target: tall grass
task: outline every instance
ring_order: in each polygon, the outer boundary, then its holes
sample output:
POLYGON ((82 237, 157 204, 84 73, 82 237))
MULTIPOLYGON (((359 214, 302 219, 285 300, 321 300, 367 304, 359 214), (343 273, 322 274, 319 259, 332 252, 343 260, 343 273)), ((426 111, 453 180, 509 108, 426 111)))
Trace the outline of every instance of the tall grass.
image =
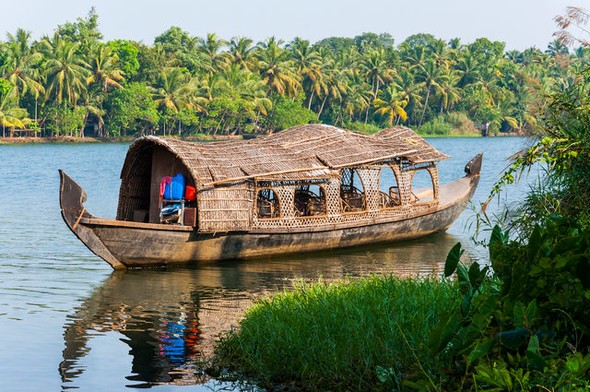
POLYGON ((433 357, 425 346, 432 326, 436 324, 443 309, 454 305, 459 295, 456 286, 452 283, 429 280, 401 280, 392 276, 382 277, 373 276, 360 280, 329 284, 321 281, 313 284, 299 283, 293 291, 281 293, 258 303, 248 311, 239 328, 222 338, 217 350, 217 357, 222 365, 230 365, 265 386, 287 383, 309 390, 367 390, 399 388, 403 380, 419 373, 436 383, 436 372, 445 366, 442 356, 433 357))

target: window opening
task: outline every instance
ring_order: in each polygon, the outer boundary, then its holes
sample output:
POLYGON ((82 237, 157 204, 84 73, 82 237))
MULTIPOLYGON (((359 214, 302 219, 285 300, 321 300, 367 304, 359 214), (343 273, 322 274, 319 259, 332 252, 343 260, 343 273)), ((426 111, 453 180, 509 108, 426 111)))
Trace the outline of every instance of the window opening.
POLYGON ((274 190, 267 188, 258 191, 257 196, 257 214, 259 219, 272 219, 280 217, 280 205, 279 201, 278 196, 274 190))
POLYGON ((326 197, 323 187, 313 184, 307 184, 296 187, 294 199, 295 212, 297 216, 319 216, 327 214, 326 197))
POLYGON ((415 171, 412 177, 411 190, 411 203, 425 203, 429 202, 434 201, 434 182, 431 173, 426 169, 420 169, 415 171))
POLYGON ((380 190, 380 208, 386 209, 389 208, 393 208, 401 205, 401 200, 398 181, 395 173, 391 166, 387 165, 383 165, 380 170, 379 184, 380 190))
POLYGON ((340 187, 340 194, 342 210, 344 213, 349 212, 366 211, 366 202, 364 186, 356 170, 350 168, 342 169, 342 173, 340 187))

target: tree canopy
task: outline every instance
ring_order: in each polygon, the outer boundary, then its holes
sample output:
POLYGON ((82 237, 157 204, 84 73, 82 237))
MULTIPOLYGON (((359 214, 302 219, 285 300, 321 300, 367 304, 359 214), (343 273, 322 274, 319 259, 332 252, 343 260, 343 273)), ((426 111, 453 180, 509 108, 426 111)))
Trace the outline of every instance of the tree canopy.
POLYGON ((204 37, 196 37, 174 25, 158 36, 151 45, 120 39, 105 42, 99 28, 99 16, 92 8, 87 16, 58 26, 52 34, 33 42, 29 33, 20 29, 0 43, 0 68, 1 94, 17 121, 4 121, 5 127, 23 127, 30 118, 45 135, 66 133, 78 136, 90 132, 103 137, 148 134, 234 134, 275 132, 297 123, 314 121, 355 129, 377 129, 399 124, 430 132, 441 123, 446 130, 452 114, 467 121, 474 133, 486 123, 490 132, 522 131, 534 128, 546 94, 552 91, 565 91, 576 79, 576 74, 590 63, 590 53, 584 46, 571 51, 560 41, 549 42, 546 50, 505 51, 505 44, 482 37, 465 44, 458 38, 446 42, 430 34, 414 34, 397 45, 390 34, 367 32, 355 37, 329 37, 313 43, 298 37, 288 43, 274 36, 257 43, 247 37, 232 37, 228 40, 211 33, 204 37))

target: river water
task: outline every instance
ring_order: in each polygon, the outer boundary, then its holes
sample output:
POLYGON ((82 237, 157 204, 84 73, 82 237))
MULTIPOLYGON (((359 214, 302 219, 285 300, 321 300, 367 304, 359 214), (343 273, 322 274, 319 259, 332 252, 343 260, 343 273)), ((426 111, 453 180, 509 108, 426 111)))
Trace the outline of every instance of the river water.
MULTIPOLYGON (((85 248, 63 223, 58 203, 59 169, 65 169, 88 193, 87 209, 98 217, 115 218, 120 172, 128 144, 79 144, 75 145, 0 145, 3 189, 0 197, 0 391, 50 391, 71 389, 116 391, 128 388, 153 388, 159 391, 177 390, 190 384, 190 390, 238 390, 244 387, 210 379, 204 375, 199 364, 210 355, 217 336, 232 327, 254 299, 291 287, 295 280, 338 279, 385 273, 411 277, 441 272, 448 249, 462 241, 472 259, 485 263, 485 249, 475 246, 470 239, 474 213, 469 207, 448 231, 418 240, 383 246, 265 260, 213 263, 189 267, 113 273, 109 266, 85 248)), ((524 138, 444 138, 428 140, 438 149, 453 157, 440 163, 441 184, 462 176, 465 163, 478 152, 484 151, 484 160, 479 187, 473 199, 475 206, 487 199, 491 187, 508 163, 506 158, 527 144, 524 138)), ((506 192, 500 204, 517 202, 527 188, 524 182, 506 192)), ((490 209, 498 211, 501 207, 494 201, 490 209)))

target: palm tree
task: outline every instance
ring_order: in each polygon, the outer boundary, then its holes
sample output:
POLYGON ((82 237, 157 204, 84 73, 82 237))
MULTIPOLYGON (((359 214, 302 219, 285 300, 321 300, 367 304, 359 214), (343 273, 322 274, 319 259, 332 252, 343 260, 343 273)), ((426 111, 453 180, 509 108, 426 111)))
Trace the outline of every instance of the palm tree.
POLYGON ((474 82, 475 85, 481 86, 482 89, 489 93, 489 94, 492 99, 492 104, 494 105, 505 98, 507 90, 499 86, 498 83, 500 75, 499 71, 493 67, 482 67, 479 73, 477 78, 474 82))
POLYGON ((408 68, 404 68, 396 75, 393 83, 392 84, 400 93, 403 99, 408 103, 405 109, 413 122, 413 118, 414 112, 422 107, 421 96, 421 92, 422 86, 416 82, 414 73, 408 68))
POLYGON ((452 61, 448 56, 449 51, 448 50, 448 46, 444 40, 439 39, 429 44, 428 48, 430 52, 430 56, 435 58, 436 63, 440 67, 446 67, 450 65, 452 61))
MULTIPOLYGON (((356 46, 352 46, 344 50, 340 51, 334 54, 334 60, 337 66, 342 69, 351 69, 358 68, 360 60, 360 55, 356 46)), ((318 50, 318 55, 324 63, 324 59, 331 58, 331 53, 327 50, 322 47, 319 49, 325 49, 325 54, 318 50)))
POLYGON ((275 37, 271 37, 265 42, 258 44, 259 49, 258 53, 259 59, 259 70, 262 80, 267 86, 272 98, 273 92, 291 97, 295 97, 301 84, 298 76, 293 67, 293 62, 288 59, 288 52, 280 47, 281 40, 277 41, 275 37))
POLYGON ((326 73, 325 80, 327 92, 324 97, 318 114, 318 118, 320 117, 324 109, 326 102, 330 98, 340 103, 342 102, 343 96, 348 90, 349 88, 347 77, 347 71, 345 70, 332 69, 331 72, 326 73))
POLYGON ((224 85, 224 89, 223 94, 230 96, 235 100, 241 102, 245 111, 254 122, 257 123, 260 115, 267 115, 272 106, 272 102, 266 95, 265 85, 258 75, 242 68, 235 64, 222 73, 224 85))
POLYGON ((349 88, 342 98, 341 105, 341 111, 340 118, 343 126, 343 112, 347 114, 351 119, 355 119, 355 114, 359 113, 359 117, 365 112, 365 124, 368 119, 368 112, 371 106, 372 96, 371 86, 364 80, 363 76, 360 75, 358 70, 347 70, 347 76, 349 88))
POLYGON ((436 62, 432 59, 430 59, 425 62, 427 63, 421 64, 418 68, 418 72, 417 77, 421 82, 421 84, 426 91, 426 96, 425 96, 423 109, 419 125, 423 123, 424 118, 426 109, 428 106, 429 99, 431 94, 433 90, 437 93, 441 91, 440 83, 442 76, 441 68, 437 66, 436 62))
POLYGON ((100 93, 94 93, 88 89, 80 98, 79 107, 82 107, 84 110, 84 115, 81 128, 79 131, 79 136, 84 138, 84 129, 87 123, 90 116, 91 115, 96 119, 95 123, 97 127, 98 135, 102 137, 102 133, 104 125, 104 117, 106 113, 102 106, 104 99, 104 94, 100 93))
POLYGON ((12 135, 12 131, 16 128, 25 128, 27 124, 31 122, 29 118, 26 110, 17 106, 18 98, 12 93, 5 93, 0 100, 0 126, 2 126, 3 132, 3 137, 5 137, 5 129, 8 128, 11 130, 11 137, 12 135))
MULTIPOLYGON (((167 112, 175 118, 175 120, 181 109, 196 109, 195 105, 194 94, 196 90, 196 84, 194 80, 191 80, 189 75, 179 68, 169 68, 161 71, 160 76, 160 88, 151 88, 153 98, 157 105, 166 113, 167 112)), ((163 133, 166 134, 166 119, 163 115, 164 125, 163 133)))
POLYGON ((393 120, 397 118, 405 121, 407 118, 407 114, 404 109, 408 103, 396 89, 393 85, 389 85, 382 93, 383 98, 378 97, 372 102, 375 109, 375 113, 387 117, 390 128, 393 125, 393 120))
POLYGON ((515 64, 522 63, 523 60, 521 51, 516 50, 511 50, 506 52, 505 52, 504 56, 509 60, 515 64))
POLYGON ((29 91, 36 99, 41 94, 45 92, 43 85, 39 82, 40 78, 39 76, 38 67, 43 58, 42 54, 34 51, 29 44, 31 33, 19 28, 14 35, 7 33, 8 40, 6 44, 6 56, 0 70, 0 76, 8 80, 14 87, 14 92, 18 97, 22 97, 29 91))
POLYGON ((479 76, 480 65, 474 55, 466 51, 459 59, 457 63, 454 68, 460 71, 461 75, 461 79, 458 85, 463 88, 469 84, 474 82, 479 76))
POLYGON ((116 54, 115 55, 110 47, 101 45, 93 49, 90 61, 90 65, 92 74, 88 77, 87 82, 89 84, 99 84, 103 93, 108 92, 109 88, 120 88, 124 87, 119 83, 124 81, 124 72, 117 67, 118 58, 116 54))
POLYGON ((312 50, 309 42, 298 37, 286 47, 291 51, 291 57, 293 60, 295 69, 302 79, 302 86, 308 98, 308 109, 311 109, 311 105, 315 95, 319 97, 328 92, 328 87, 324 80, 325 76, 321 66, 327 62, 321 63, 318 53, 312 50))
POLYGON ((361 66, 364 72, 364 75, 370 80, 374 98, 376 98, 380 87, 388 81, 391 81, 395 70, 389 67, 385 59, 385 52, 383 48, 368 51, 366 56, 363 57, 361 61, 361 66))
POLYGON ((233 64, 238 64, 240 67, 249 71, 253 71, 256 67, 256 59, 253 54, 254 48, 252 39, 245 37, 235 37, 230 40, 229 46, 229 53, 231 56, 231 60, 233 64))
POLYGON ((209 57, 214 68, 218 70, 226 67, 229 63, 229 57, 227 52, 221 53, 220 52, 222 48, 228 45, 227 40, 219 39, 215 33, 209 33, 206 38, 198 38, 198 47, 200 51, 209 57))
POLYGON ((190 76, 184 72, 179 68, 169 68, 161 71, 160 76, 161 88, 152 88, 152 92, 154 100, 160 107, 171 110, 172 112, 177 113, 183 108, 189 106, 190 96, 194 90, 194 86, 190 83, 190 76))
POLYGON ((68 102, 75 107, 79 98, 86 90, 86 81, 90 74, 90 67, 78 53, 79 44, 70 42, 56 37, 51 42, 47 39, 41 41, 48 60, 46 61, 44 73, 47 81, 46 98, 55 100, 59 105, 68 102))
POLYGON ((440 83, 440 90, 441 104, 440 111, 441 115, 444 111, 448 111, 456 104, 461 100, 461 89, 458 85, 461 79, 459 71, 448 69, 442 77, 440 83))

